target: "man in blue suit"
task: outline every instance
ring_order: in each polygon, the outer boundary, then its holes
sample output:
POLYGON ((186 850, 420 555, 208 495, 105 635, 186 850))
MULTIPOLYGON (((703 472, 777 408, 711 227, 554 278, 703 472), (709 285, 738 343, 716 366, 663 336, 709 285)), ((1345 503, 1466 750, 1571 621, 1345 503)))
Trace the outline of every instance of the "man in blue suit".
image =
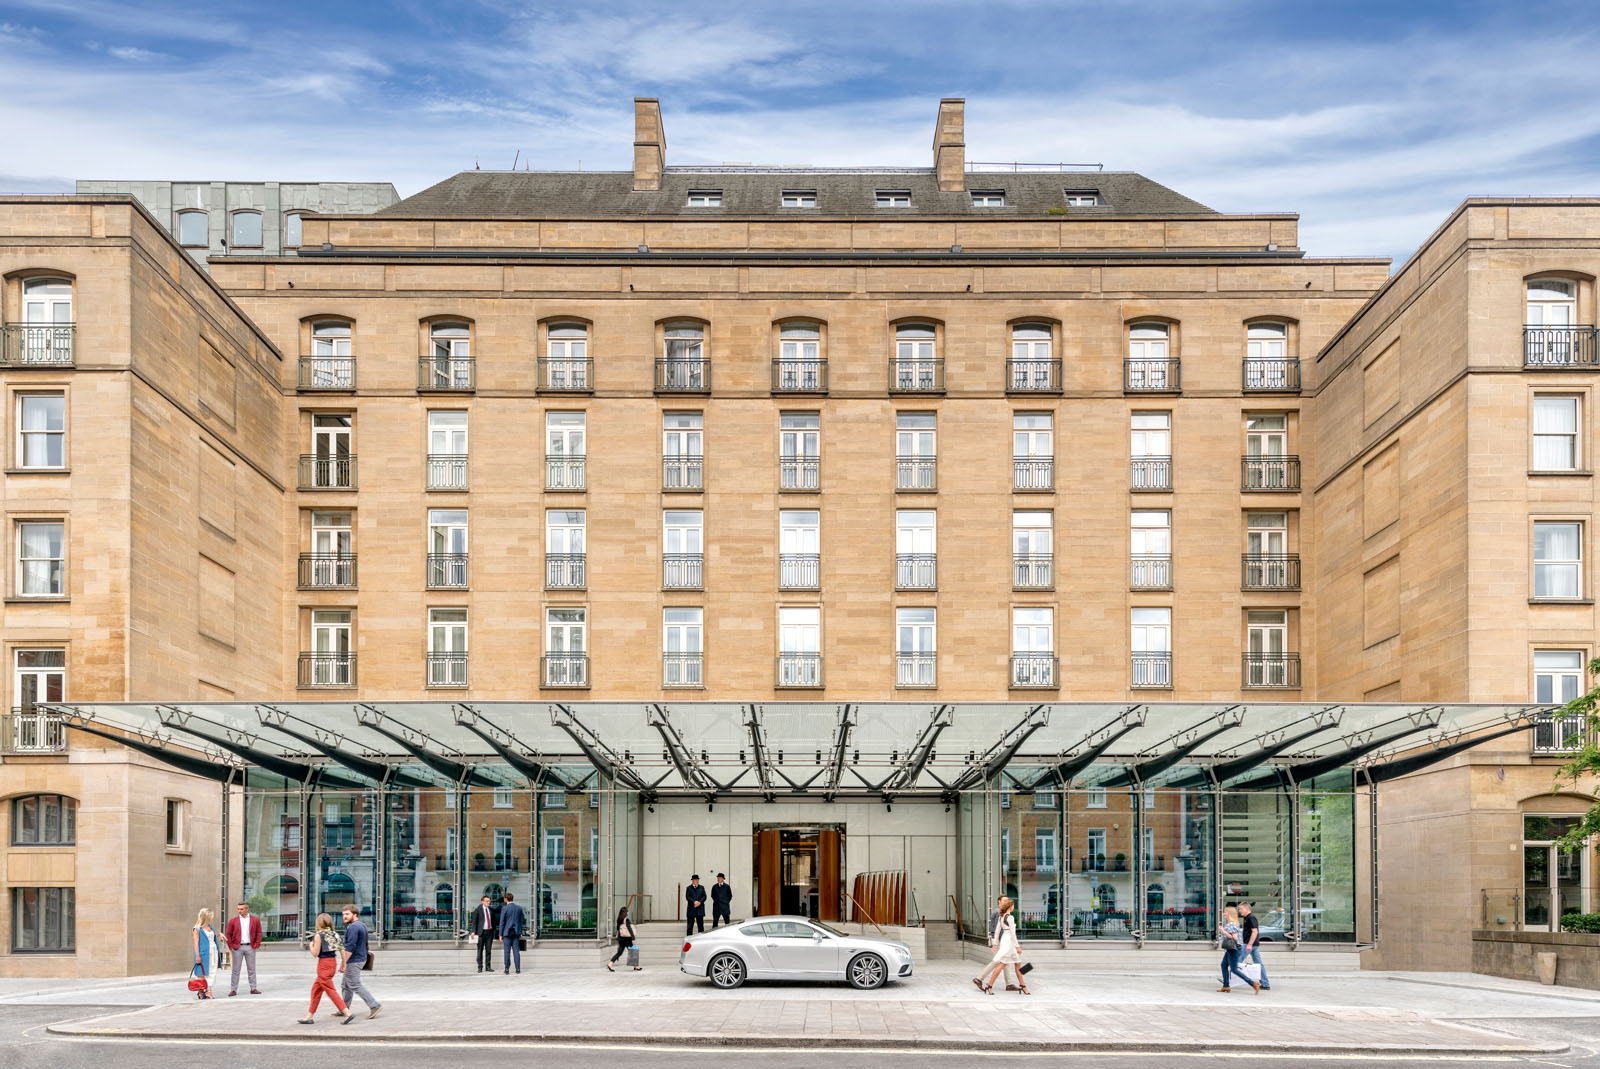
POLYGON ((520 906, 514 903, 512 893, 508 891, 504 893, 504 905, 499 916, 499 933, 504 949, 504 972, 510 975, 514 960, 516 971, 520 975, 520 941, 524 933, 525 927, 524 913, 520 906))

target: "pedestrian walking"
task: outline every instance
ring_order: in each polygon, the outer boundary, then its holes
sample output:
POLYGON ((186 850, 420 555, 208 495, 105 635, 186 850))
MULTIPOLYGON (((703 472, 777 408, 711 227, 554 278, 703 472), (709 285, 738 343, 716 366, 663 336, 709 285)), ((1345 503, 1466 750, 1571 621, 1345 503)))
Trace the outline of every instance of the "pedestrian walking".
POLYGON ((494 938, 498 928, 498 915, 492 905, 491 897, 485 893, 481 898, 479 907, 473 912, 469 939, 476 947, 477 973, 483 973, 486 969, 492 973, 492 949, 494 938))
POLYGON ((705 903, 707 899, 706 888, 701 885, 699 876, 696 874, 691 877, 690 885, 685 892, 687 924, 686 935, 694 934, 697 922, 701 933, 704 932, 705 903))
POLYGON ((237 993, 242 963, 248 965, 249 994, 262 994, 257 984, 257 954, 262 942, 262 923, 251 914, 248 902, 242 901, 236 904, 237 915, 229 920, 225 927, 224 938, 230 950, 232 959, 229 997, 234 997, 237 993))
POLYGON ((1257 982, 1261 991, 1270 990, 1270 983, 1262 961, 1260 947, 1260 924, 1253 911, 1253 902, 1239 902, 1238 909, 1241 919, 1241 944, 1240 963, 1248 960, 1254 963, 1258 970, 1257 982))
MULTIPOLYGON (((993 981, 1000 977, 1008 964, 1015 967, 1021 964, 1021 953, 1014 916, 1015 902, 1009 897, 1001 896, 998 906, 999 918, 997 928, 997 942, 994 956, 988 969, 975 981, 984 994, 993 994, 993 981)), ((1031 994, 1018 972, 1018 988, 1021 994, 1031 994)))
POLYGON ((634 949, 637 938, 637 933, 629 914, 627 906, 623 906, 619 911, 616 924, 618 951, 605 963, 608 970, 615 972, 614 965, 625 952, 629 952, 629 958, 635 972, 642 968, 638 963, 638 951, 634 949))
POLYGON ((353 906, 346 906, 342 913, 345 925, 339 970, 342 975, 340 995, 347 1007, 347 1014, 343 1022, 346 1026, 354 1020, 353 1009, 354 997, 359 996, 368 1008, 368 1020, 377 1017, 383 1007, 365 987, 362 975, 371 958, 368 931, 353 906))
MULTIPOLYGON (((996 906, 991 910, 988 926, 989 946, 992 953, 998 950, 1000 921, 1002 914, 998 903, 1007 897, 1003 894, 997 897, 996 906)), ((1021 988, 1020 975, 1017 971, 1017 965, 1010 965, 1012 978, 1017 982, 1006 984, 1006 991, 1017 991, 1021 988)))
POLYGON ((727 883, 725 874, 717 873, 716 882, 710 889, 710 895, 712 906, 713 931, 717 928, 720 919, 721 923, 731 923, 731 904, 733 893, 731 886, 727 883))
POLYGON ((190 973, 205 981, 206 986, 200 997, 206 1000, 213 997, 210 990, 214 965, 218 962, 217 936, 211 925, 213 913, 209 908, 203 908, 198 911, 197 920, 192 932, 192 948, 194 965, 190 973))
POLYGON ((307 949, 316 963, 316 974, 311 988, 308 1015, 297 1023, 309 1025, 314 1023, 314 1017, 323 995, 327 995, 336 1008, 333 1016, 349 1019, 348 1006, 334 986, 332 981, 337 965, 341 943, 330 914, 322 913, 317 916, 314 934, 307 949))
POLYGON ((1239 965, 1241 945, 1240 941, 1241 929, 1238 912, 1233 905, 1225 906, 1223 922, 1218 925, 1220 948, 1222 952, 1220 993, 1229 993, 1231 989, 1231 978, 1236 975, 1259 994, 1260 985, 1252 980, 1239 969, 1239 965))
POLYGON ((510 975, 514 959, 516 972, 520 975, 520 964, 521 942, 525 929, 525 921, 523 909, 514 902, 514 895, 509 891, 504 893, 498 931, 503 945, 504 969, 506 974, 510 975))

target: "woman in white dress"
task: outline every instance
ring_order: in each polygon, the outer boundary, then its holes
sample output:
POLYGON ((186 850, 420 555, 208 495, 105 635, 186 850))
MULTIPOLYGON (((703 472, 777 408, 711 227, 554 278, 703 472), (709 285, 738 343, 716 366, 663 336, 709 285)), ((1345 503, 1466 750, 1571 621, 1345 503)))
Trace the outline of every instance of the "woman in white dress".
MULTIPOLYGON (((1000 976, 1007 965, 1015 966, 1020 965, 1022 958, 1014 916, 1015 902, 1008 897, 1002 897, 998 903, 1000 915, 996 933, 997 948, 989 967, 977 982, 984 994, 993 994, 993 984, 1000 976)), ((1020 991, 1024 995, 1031 994, 1019 969, 1017 975, 1020 991)))

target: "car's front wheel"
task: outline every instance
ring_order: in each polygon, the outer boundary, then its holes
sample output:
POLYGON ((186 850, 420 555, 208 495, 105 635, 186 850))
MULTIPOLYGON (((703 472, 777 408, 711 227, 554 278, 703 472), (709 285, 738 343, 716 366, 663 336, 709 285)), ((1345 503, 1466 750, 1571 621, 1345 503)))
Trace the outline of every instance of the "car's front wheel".
POLYGON ((716 956, 709 962, 708 975, 716 987, 726 990, 736 989, 744 983, 747 975, 745 964, 739 957, 731 953, 724 953, 716 956))
POLYGON ((887 967, 883 958, 871 953, 864 953, 852 959, 847 968, 846 977, 851 986, 859 990, 871 990, 881 987, 887 980, 887 967))

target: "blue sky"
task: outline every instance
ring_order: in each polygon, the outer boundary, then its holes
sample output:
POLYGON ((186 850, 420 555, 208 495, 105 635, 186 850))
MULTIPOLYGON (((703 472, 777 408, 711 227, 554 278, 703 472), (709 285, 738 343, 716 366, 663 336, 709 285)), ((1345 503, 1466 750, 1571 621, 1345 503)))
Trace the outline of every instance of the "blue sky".
POLYGON ((66 191, 74 178, 331 179, 393 181, 404 196, 475 163, 506 168, 518 152, 538 168, 624 169, 631 165, 631 96, 662 98, 670 162, 927 165, 937 97, 966 96, 969 160, 1102 162, 1109 169, 1139 171, 1222 211, 1300 211, 1303 244, 1313 255, 1407 255, 1466 194, 1600 194, 1600 11, 1587 0, 1546 19, 1524 4, 1399 2, 981 2, 660 4, 420 3, 125 4, 109 0, 0 0, 0 191, 66 191))

